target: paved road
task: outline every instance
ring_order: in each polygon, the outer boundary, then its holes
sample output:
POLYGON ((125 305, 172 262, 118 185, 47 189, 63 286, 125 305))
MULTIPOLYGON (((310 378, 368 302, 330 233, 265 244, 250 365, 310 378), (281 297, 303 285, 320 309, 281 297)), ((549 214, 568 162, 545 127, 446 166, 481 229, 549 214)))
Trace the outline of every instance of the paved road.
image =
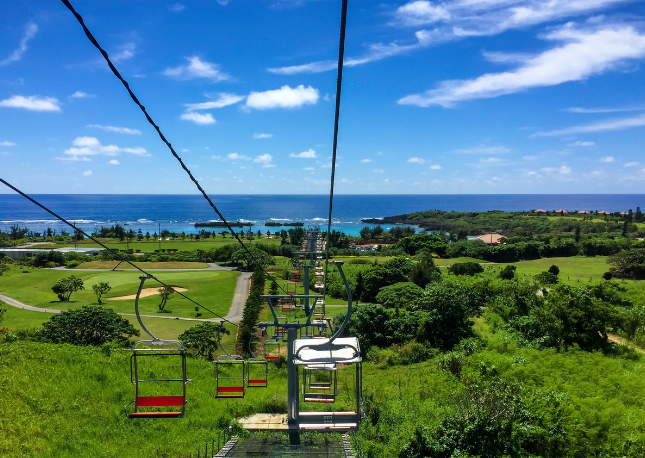
MULTIPOLYGON (((251 277, 253 273, 245 272, 241 272, 237 279, 234 296, 231 307, 224 319, 237 324, 241 321, 245 303, 248 296, 251 277)), ((0 300, 11 306, 27 310, 50 313, 61 313, 61 310, 49 309, 31 306, 20 302, 16 300, 0 294, 0 300)), ((183 320, 190 321, 202 321, 219 322, 221 318, 211 318, 203 319, 153 315, 141 315, 142 317, 183 320)), ((119 313, 119 315, 128 316, 136 316, 135 314, 125 313, 119 313)), ((214 271, 219 269, 210 269, 214 271)))

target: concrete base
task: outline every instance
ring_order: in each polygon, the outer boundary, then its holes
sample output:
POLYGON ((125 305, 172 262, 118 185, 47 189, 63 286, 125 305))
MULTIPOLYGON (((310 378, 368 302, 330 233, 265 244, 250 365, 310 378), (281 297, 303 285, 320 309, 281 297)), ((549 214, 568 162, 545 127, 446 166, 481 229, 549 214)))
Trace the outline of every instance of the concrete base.
POLYGON ((287 414, 269 414, 259 413, 261 414, 256 414, 250 417, 242 418, 238 420, 244 428, 251 431, 270 430, 290 430, 289 426, 287 422, 287 414))

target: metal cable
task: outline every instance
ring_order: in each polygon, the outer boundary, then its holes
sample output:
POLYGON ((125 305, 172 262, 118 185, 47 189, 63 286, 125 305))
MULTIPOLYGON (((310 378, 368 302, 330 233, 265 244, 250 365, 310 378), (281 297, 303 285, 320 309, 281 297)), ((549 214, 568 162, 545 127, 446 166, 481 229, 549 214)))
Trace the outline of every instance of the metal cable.
POLYGON ((107 247, 107 246, 78 228, 68 221, 20 190, 1 178, 0 177, 0 182, 41 208, 71 227, 77 232, 79 232, 105 249, 111 254, 118 256, 122 262, 126 262, 144 274, 149 276, 163 286, 171 289, 178 294, 198 306, 218 317, 223 321, 238 327, 238 324, 231 322, 220 315, 212 311, 180 292, 175 290, 172 286, 168 285, 128 260, 122 255, 119 252, 107 247))
MULTIPOLYGON (((258 265, 271 280, 275 281, 275 277, 271 276, 249 249, 242 241, 227 221, 195 178, 158 127, 130 88, 128 83, 121 75, 112 63, 108 55, 102 48, 86 26, 82 17, 74 8, 68 0, 61 0, 64 5, 72 12, 82 27, 86 35, 90 41, 99 51, 116 77, 121 81, 131 98, 144 114, 148 122, 154 127, 162 141, 166 144, 173 156, 177 159, 181 166, 218 216, 221 219, 253 261, 258 265)), ((284 288, 279 286, 282 291, 288 294, 284 288)))
POLYGON ((341 23, 339 45, 338 71, 337 76, 337 84, 333 146, 333 151, 331 167, 331 178, 328 221, 326 247, 326 253, 323 295, 326 295, 327 276, 329 260, 329 253, 331 242, 331 232, 332 210, 334 190, 336 160, 340 104, 341 98, 341 94, 342 76, 344 60, 344 50, 346 23, 347 9, 348 0, 342 0, 341 23))

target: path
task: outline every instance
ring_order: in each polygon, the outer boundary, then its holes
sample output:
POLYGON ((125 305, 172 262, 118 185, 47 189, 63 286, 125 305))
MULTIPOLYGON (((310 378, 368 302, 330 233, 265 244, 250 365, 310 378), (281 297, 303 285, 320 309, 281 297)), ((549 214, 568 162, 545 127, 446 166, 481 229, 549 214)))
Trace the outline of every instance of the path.
MULTIPOLYGON (((244 308, 249 292, 250 280, 253 273, 247 272, 241 272, 237 279, 234 295, 231 306, 228 313, 224 318, 230 322, 237 323, 241 321, 244 308)), ((20 302, 4 295, 0 295, 0 300, 11 306, 31 311, 51 313, 61 313, 61 310, 49 309, 31 306, 20 302)), ((189 321, 212 322, 220 322, 221 318, 207 318, 203 319, 153 315, 141 315, 142 317, 183 320, 189 321)), ((128 316, 136 316, 135 314, 125 313, 119 313, 119 315, 128 316)))

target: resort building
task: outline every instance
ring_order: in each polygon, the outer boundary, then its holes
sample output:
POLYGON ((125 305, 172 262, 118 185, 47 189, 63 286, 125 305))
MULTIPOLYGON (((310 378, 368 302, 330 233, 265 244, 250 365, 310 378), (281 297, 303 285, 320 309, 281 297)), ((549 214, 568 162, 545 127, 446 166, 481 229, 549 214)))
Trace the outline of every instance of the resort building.
POLYGON ((477 237, 477 240, 480 240, 489 245, 493 246, 498 245, 500 240, 503 236, 499 234, 494 233, 490 233, 488 234, 484 234, 477 237))
POLYGON ((29 248, 0 248, 0 253, 4 254, 11 259, 16 260, 28 257, 35 257, 39 252, 56 251, 64 253, 74 252, 90 256, 97 256, 104 250, 99 248, 74 248, 70 247, 68 248, 60 248, 52 250, 29 248))

